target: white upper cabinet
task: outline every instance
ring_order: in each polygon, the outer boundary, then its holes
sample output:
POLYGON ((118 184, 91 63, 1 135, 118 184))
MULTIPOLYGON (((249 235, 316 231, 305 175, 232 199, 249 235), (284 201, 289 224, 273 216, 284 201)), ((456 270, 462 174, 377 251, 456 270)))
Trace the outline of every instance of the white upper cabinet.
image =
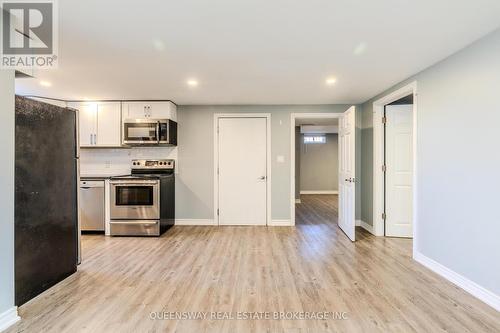
POLYGON ((116 147, 121 145, 121 102, 104 102, 100 103, 92 102, 83 102, 81 103, 69 103, 68 106, 79 110, 79 125, 80 147, 116 147))
POLYGON ((121 146, 121 102, 106 102, 98 104, 97 121, 97 133, 96 146, 121 146))
POLYGON ((94 136, 96 132, 97 118, 97 104, 91 103, 69 103, 68 106, 74 108, 78 110, 79 122, 79 142, 81 147, 88 147, 93 145, 94 140, 94 136))
POLYGON ((125 119, 169 119, 177 121, 176 105, 171 102, 152 102, 143 101, 139 102, 122 102, 122 118, 125 119))

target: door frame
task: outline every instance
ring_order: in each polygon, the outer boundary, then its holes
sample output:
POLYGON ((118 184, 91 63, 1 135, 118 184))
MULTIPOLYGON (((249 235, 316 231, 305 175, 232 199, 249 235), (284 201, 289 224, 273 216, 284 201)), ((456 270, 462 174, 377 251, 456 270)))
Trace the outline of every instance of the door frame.
POLYGON ((384 106, 413 93, 413 111, 412 137, 413 153, 412 198, 413 212, 412 216, 413 230, 413 253, 414 257, 417 246, 417 225, 418 221, 417 216, 418 209, 417 208, 417 184, 417 122, 418 118, 417 105, 417 80, 407 85, 390 93, 383 97, 373 102, 373 216, 374 234, 377 236, 384 236, 385 232, 385 224, 381 214, 384 212, 384 190, 385 186, 384 179, 384 174, 382 167, 384 160, 384 133, 382 119, 384 115, 384 106))
POLYGON ((336 113, 291 113, 290 130, 290 168, 291 166, 290 181, 290 225, 293 226, 295 225, 295 166, 295 126, 297 118, 308 118, 327 119, 331 119, 340 118, 343 114, 343 112, 336 113))
POLYGON ((266 171, 267 175, 266 188, 266 224, 267 226, 271 225, 271 186, 272 182, 271 173, 271 113, 215 113, 214 116, 213 128, 214 138, 213 144, 214 150, 214 168, 213 172, 214 192, 214 208, 213 212, 214 216, 214 224, 219 226, 219 216, 217 212, 219 205, 219 190, 218 173, 217 173, 219 157, 218 140, 218 127, 219 119, 224 118, 266 118, 266 134, 267 138, 266 143, 266 171))

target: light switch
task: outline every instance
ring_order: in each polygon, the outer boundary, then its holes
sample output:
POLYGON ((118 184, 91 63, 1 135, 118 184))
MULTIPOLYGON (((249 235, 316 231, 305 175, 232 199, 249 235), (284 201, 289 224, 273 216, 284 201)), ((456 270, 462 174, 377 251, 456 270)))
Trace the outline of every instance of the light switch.
POLYGON ((284 163, 285 161, 285 157, 282 155, 277 155, 277 162, 280 163, 284 163))

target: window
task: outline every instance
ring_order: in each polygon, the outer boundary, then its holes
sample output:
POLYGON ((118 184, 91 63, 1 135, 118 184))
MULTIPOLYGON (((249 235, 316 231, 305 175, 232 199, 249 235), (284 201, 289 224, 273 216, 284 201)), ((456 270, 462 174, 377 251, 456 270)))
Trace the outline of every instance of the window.
POLYGON ((116 206, 154 206, 153 190, 153 186, 116 186, 116 206))
POLYGON ((307 144, 322 144, 326 143, 326 136, 324 135, 317 135, 313 136, 304 136, 304 143, 307 144))

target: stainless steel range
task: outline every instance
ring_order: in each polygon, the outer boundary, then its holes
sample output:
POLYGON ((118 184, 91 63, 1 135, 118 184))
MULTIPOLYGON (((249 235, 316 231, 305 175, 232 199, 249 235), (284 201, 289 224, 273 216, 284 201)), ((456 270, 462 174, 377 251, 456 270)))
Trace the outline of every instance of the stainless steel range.
POLYGON ((174 224, 175 214, 175 191, 174 160, 132 160, 131 175, 113 177, 110 181, 110 235, 115 236, 159 236, 174 224))

